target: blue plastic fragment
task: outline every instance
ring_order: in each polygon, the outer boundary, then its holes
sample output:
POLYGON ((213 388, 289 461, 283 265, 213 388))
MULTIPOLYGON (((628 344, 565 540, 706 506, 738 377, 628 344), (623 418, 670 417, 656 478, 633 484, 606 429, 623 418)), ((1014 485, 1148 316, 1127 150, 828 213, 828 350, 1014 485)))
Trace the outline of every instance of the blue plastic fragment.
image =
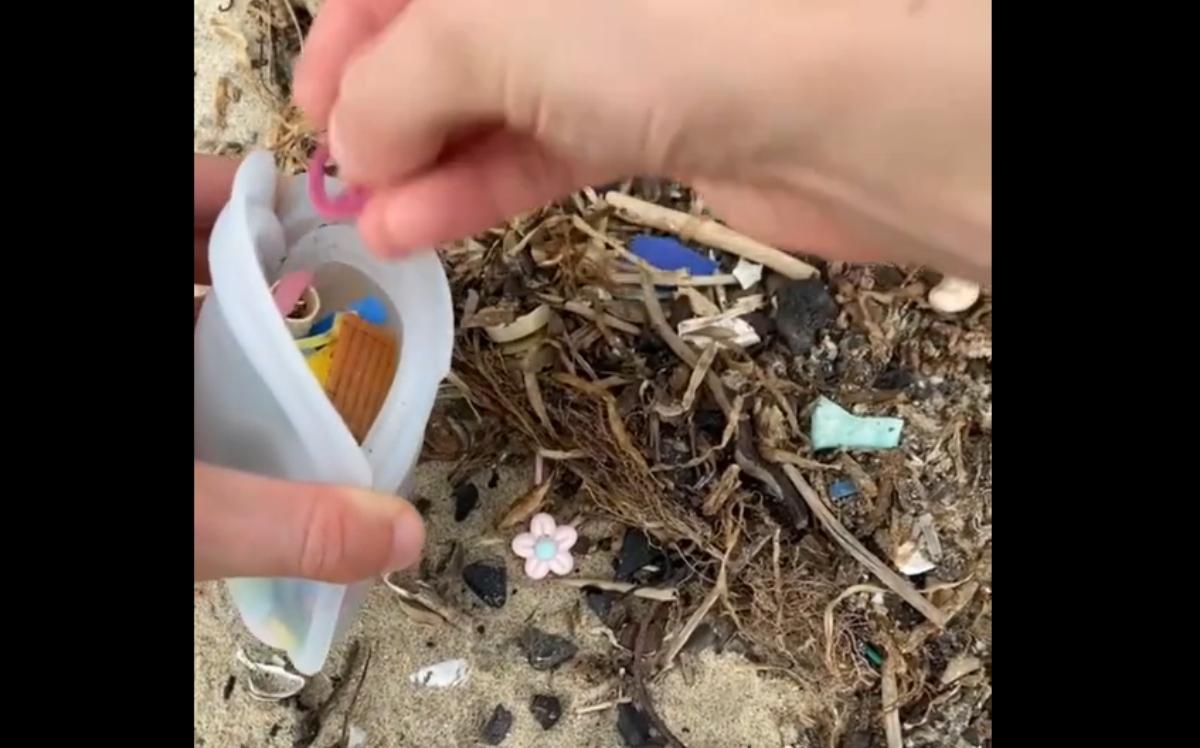
POLYGON ((348 310, 356 313, 365 321, 371 324, 377 325, 381 325, 385 323, 387 316, 386 308, 383 303, 379 298, 372 296, 368 296, 347 305, 348 310))
MULTIPOLYGON (((386 308, 381 300, 373 296, 368 296, 347 304, 347 311, 353 312, 370 324, 381 325, 385 323, 387 317, 386 308)), ((319 335, 331 330, 334 320, 335 314, 331 313, 321 318, 312 325, 309 335, 319 335)))
POLYGON ((668 271, 685 270, 695 276, 715 274, 719 268, 719 264, 672 238, 642 234, 633 237, 630 243, 630 251, 658 269, 668 271))
POLYGON ((335 315, 331 313, 317 320, 310 329, 309 335, 312 336, 324 334, 329 331, 332 327, 335 315))
POLYGON ((857 494, 858 490, 853 481, 849 479, 843 478, 832 483, 829 488, 829 493, 831 500, 838 502, 844 500, 857 494))

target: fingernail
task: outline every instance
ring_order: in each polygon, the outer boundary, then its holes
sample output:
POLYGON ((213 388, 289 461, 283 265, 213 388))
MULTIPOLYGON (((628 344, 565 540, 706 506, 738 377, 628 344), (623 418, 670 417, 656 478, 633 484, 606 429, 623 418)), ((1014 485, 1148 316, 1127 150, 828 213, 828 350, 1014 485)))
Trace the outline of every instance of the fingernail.
POLYGON ((390 570, 400 570, 408 568, 417 562, 420 556, 425 536, 424 526, 418 514, 414 510, 404 512, 398 516, 393 525, 393 543, 388 565, 390 570))

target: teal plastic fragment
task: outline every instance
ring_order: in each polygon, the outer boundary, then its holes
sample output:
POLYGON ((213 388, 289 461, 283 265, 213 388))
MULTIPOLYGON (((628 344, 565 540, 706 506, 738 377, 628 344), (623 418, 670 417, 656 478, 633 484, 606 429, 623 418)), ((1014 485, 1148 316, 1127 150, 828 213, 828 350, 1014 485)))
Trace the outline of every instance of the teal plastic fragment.
POLYGON ((891 417, 860 417, 854 415, 827 398, 821 397, 813 409, 811 419, 811 437, 813 449, 818 450, 834 448, 844 448, 866 450, 895 448, 899 444, 904 423, 903 419, 891 417))

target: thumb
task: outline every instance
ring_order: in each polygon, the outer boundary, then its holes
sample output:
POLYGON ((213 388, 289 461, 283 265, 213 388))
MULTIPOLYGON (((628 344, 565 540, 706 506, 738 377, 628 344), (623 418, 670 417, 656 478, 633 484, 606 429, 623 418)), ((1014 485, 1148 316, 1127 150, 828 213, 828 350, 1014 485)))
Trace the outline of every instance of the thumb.
POLYGON ((418 560, 425 536, 421 517, 408 502, 354 489, 318 484, 291 483, 196 463, 194 484, 194 579, 272 576, 303 578, 342 583, 361 580, 382 572, 408 567, 418 560))

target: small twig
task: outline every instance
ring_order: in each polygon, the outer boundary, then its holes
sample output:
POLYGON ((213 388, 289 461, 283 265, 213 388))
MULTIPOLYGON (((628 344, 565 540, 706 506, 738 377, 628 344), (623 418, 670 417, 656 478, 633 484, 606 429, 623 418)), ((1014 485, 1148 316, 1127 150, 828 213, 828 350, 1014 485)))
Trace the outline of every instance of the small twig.
POLYGON ((629 583, 602 579, 574 577, 572 578, 561 578, 557 580, 561 584, 575 588, 594 587, 603 591, 610 591, 662 602, 671 602, 678 599, 678 590, 673 588, 644 587, 629 583))
POLYGON ((557 450, 546 448, 539 448, 537 454, 541 457, 547 460, 567 460, 582 459, 589 456, 584 450, 577 449, 573 450, 557 450))
POLYGON ((350 720, 362 689, 370 665, 373 652, 372 648, 368 645, 363 665, 360 671, 358 680, 343 719, 342 732, 340 742, 341 748, 345 748, 349 745, 350 737, 350 720))
POLYGON ((909 582, 878 559, 841 524, 799 472, 793 465, 784 464, 782 468, 801 496, 829 534, 852 556, 871 571, 876 577, 920 612, 937 627, 944 628, 947 621, 946 614, 926 598, 909 582))
POLYGON ((307 715, 299 726, 297 736, 293 743, 293 748, 306 748, 312 744, 320 734, 325 717, 333 708, 357 668, 362 648, 359 641, 355 640, 350 646, 343 671, 343 677, 333 688, 327 698, 307 715))
POLYGON ((695 216, 661 206, 615 191, 610 191, 605 196, 605 200, 616 209, 620 216, 634 223, 673 233, 685 241, 693 241, 717 248, 766 266, 792 279, 800 279, 818 276, 818 270, 811 265, 778 249, 752 239, 710 219, 695 216))
POLYGON ((895 663, 894 656, 889 655, 883 666, 881 685, 883 709, 883 719, 888 748, 903 748, 903 741, 898 702, 899 697, 895 671, 895 663))
MULTIPOLYGON (((702 276, 693 276, 685 271, 654 271, 650 273, 651 279, 656 286, 669 286, 690 287, 729 286, 738 284, 736 277, 730 274, 718 274, 702 276)), ((640 273, 622 272, 615 272, 610 275, 610 280, 616 285, 636 285, 640 283, 641 277, 640 273)))
POLYGON ((637 335, 641 333, 641 328, 605 312, 597 312, 585 303, 578 301, 567 301, 562 305, 563 309, 591 321, 599 323, 628 334, 637 335))
POLYGON ((781 550, 780 542, 781 528, 777 526, 773 534, 772 539, 773 550, 772 555, 773 573, 775 586, 776 602, 776 626, 777 630, 782 631, 783 627, 782 623, 784 607, 783 602, 783 588, 780 564, 781 550))
POLYGON ((600 703, 579 707, 575 710, 575 714, 580 715, 601 711, 613 708, 621 704, 631 703, 633 700, 628 697, 623 697, 613 700, 600 703))
POLYGON ((290 0, 279 0, 284 6, 290 18, 297 36, 300 51, 303 52, 304 48, 304 34, 302 30, 297 16, 290 0))
POLYGON ((721 562, 716 580, 711 590, 677 635, 673 639, 671 647, 661 655, 660 670, 669 667, 679 653, 687 643, 696 629, 717 601, 727 592, 727 553, 721 562))
POLYGON ((667 741, 669 748, 685 748, 681 741, 672 733, 658 714, 650 698, 646 688, 643 669, 644 661, 643 652, 648 625, 655 617, 661 603, 655 602, 649 611, 641 619, 635 641, 632 665, 633 683, 638 702, 650 721, 658 731, 667 741))

